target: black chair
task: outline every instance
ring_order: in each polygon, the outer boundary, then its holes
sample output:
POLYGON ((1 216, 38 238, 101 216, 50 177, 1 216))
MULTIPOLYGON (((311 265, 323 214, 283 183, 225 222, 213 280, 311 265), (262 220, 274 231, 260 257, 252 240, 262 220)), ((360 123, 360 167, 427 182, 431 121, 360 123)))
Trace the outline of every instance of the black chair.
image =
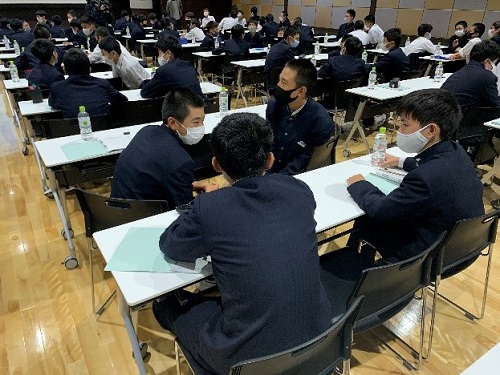
POLYGON ((132 101, 127 102, 126 105, 121 105, 111 110, 115 118, 120 118, 121 126, 128 126, 142 124, 152 122, 157 122, 162 121, 162 105, 164 100, 163 96, 158 98, 144 100, 132 101))
MULTIPOLYGON (((343 124, 344 118, 342 115, 349 107, 354 97, 345 90, 361 86, 365 77, 355 78, 355 79, 337 82, 332 84, 331 88, 329 93, 325 95, 325 100, 321 104, 325 107, 332 117, 335 123, 339 125, 343 124)), ((354 103, 351 104, 354 106, 354 103)))
POLYGON ((267 94, 268 98, 269 97, 274 94, 274 90, 279 81, 279 77, 283 69, 283 67, 274 67, 269 72, 268 71, 266 76, 264 76, 264 81, 267 94))
MULTIPOLYGON (((68 136, 77 134, 80 132, 77 118, 72 119, 49 119, 41 123, 42 129, 42 136, 48 139, 68 136)), ((92 130, 95 131, 105 130, 113 128, 110 115, 101 115, 99 116, 91 116, 91 122, 92 130)))
POLYGON ((168 211, 168 203, 164 201, 138 200, 133 200, 110 198, 84 190, 76 189, 76 195, 84 216, 85 228, 85 234, 87 238, 89 251, 89 264, 91 272, 92 306, 95 314, 101 315, 107 304, 116 292, 114 292, 96 309, 94 284, 93 261, 93 244, 92 237, 94 232, 98 231, 162 213, 168 211))
MULTIPOLYGON (((419 370, 422 362, 425 327, 426 287, 430 285, 431 265, 436 252, 444 237, 444 232, 433 245, 420 254, 409 259, 394 263, 373 266, 373 261, 367 261, 363 254, 351 248, 347 248, 329 253, 320 257, 320 262, 322 269, 322 281, 333 309, 334 315, 342 313, 350 303, 362 295, 366 298, 354 325, 354 333, 363 332, 381 324, 388 320, 404 309, 413 299, 417 291, 422 290, 422 312, 420 326, 420 337, 419 348, 416 352, 417 364, 419 370)), ((406 365, 412 366, 409 362, 405 360, 406 365)))
POLYGON ((489 277, 494 246, 496 239, 500 210, 496 210, 476 218, 458 221, 443 241, 442 245, 435 258, 432 269, 432 278, 434 282, 434 293, 428 350, 429 356, 431 351, 434 326, 437 307, 437 296, 439 295, 448 302, 461 310, 470 319, 483 319, 485 311, 488 287, 489 277), (441 280, 448 278, 461 272, 474 263, 480 255, 489 257, 485 275, 482 304, 479 317, 473 314, 444 296, 439 294, 438 290, 441 280), (482 253, 485 249, 489 249, 486 253, 482 253))
MULTIPOLYGON (((363 303, 363 296, 355 299, 345 313, 332 322, 332 326, 320 335, 303 344, 282 352, 241 362, 231 367, 229 375, 321 375, 334 373, 337 367, 342 363, 343 374, 349 374, 352 342, 352 326, 363 303)), ((182 345, 177 339, 175 345, 177 364, 179 364, 179 349, 183 350, 182 345)), ((188 360, 188 364, 196 375, 196 370, 188 360)), ((181 374, 178 366, 177 374, 181 374)))
POLYGON ((417 78, 420 77, 420 71, 418 70, 411 70, 409 71, 404 71, 400 73, 398 78, 400 78, 400 80, 404 80, 417 78))

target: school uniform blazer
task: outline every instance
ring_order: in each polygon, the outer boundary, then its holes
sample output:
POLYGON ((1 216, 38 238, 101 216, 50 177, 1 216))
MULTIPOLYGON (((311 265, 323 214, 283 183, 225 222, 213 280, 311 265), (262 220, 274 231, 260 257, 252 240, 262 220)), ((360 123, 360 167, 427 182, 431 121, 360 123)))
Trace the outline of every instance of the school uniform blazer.
POLYGON ((196 71, 191 63, 180 59, 175 59, 158 68, 153 78, 149 80, 144 81, 141 86, 141 96, 144 98, 153 98, 162 97, 171 91, 180 88, 188 88, 195 92, 203 98, 203 95, 196 71))
POLYGON ((212 51, 212 55, 219 55, 223 53, 229 56, 247 56, 250 54, 249 49, 249 44, 245 40, 241 39, 229 39, 224 42, 224 45, 212 51))
POLYGON ((344 23, 339 26, 339 30, 337 34, 336 41, 338 41, 344 36, 350 33, 350 32, 354 31, 354 23, 352 22, 350 23, 344 23))
POLYGON ((203 48, 215 48, 215 43, 213 35, 207 34, 201 43, 200 47, 203 48))
MULTIPOLYGON (((14 62, 19 71, 29 70, 32 69, 40 63, 40 60, 32 54, 31 49, 32 43, 25 48, 25 51, 15 58, 14 62)), ((58 54, 58 60, 55 66, 58 70, 62 71, 61 66, 62 60, 63 62, 63 58, 65 51, 58 47, 55 48, 58 54)))
POLYGON ((157 39, 164 38, 170 36, 176 39, 177 40, 179 40, 180 36, 178 31, 167 28, 166 28, 160 32, 157 37, 157 39))
POLYGON ((46 89, 50 88, 51 84, 55 82, 65 80, 64 75, 52 65, 44 63, 39 63, 31 72, 27 74, 28 84, 33 85, 34 84, 38 86, 42 89, 46 89))
POLYGON ((277 36, 279 28, 279 25, 274 21, 269 21, 271 22, 266 22, 262 27, 262 31, 261 29, 262 34, 263 34, 268 37, 271 36, 277 36))
POLYGON ((325 64, 323 64, 318 72, 318 77, 323 78, 331 77, 334 81, 339 82, 359 78, 365 74, 366 74, 365 62, 360 58, 345 54, 332 57, 329 58, 325 64))
POLYGON ((441 88, 449 91, 455 96, 463 111, 472 107, 500 107, 500 99, 498 95, 497 82, 497 78, 494 73, 485 69, 482 64, 476 61, 470 61, 467 65, 450 76, 443 84, 441 88))
POLYGON ((415 158, 407 158, 404 163, 404 169, 409 172, 403 180, 399 188, 386 195, 368 181, 362 181, 354 183, 347 188, 352 198, 367 215, 374 220, 381 223, 400 223, 402 242, 396 253, 400 258, 407 258, 417 254, 429 247, 437 238, 441 232, 451 229, 455 222, 462 219, 477 217, 485 213, 482 201, 483 187, 475 172, 474 166, 462 146, 453 141, 442 141, 419 153, 415 158))
POLYGON ((396 47, 391 50, 378 61, 375 65, 378 74, 382 74, 384 77, 384 82, 387 82, 396 77, 399 77, 401 73, 410 70, 410 59, 408 55, 407 57, 400 47, 396 47))
POLYGON ((9 35, 8 36, 9 39, 12 44, 16 39, 21 48, 26 48, 34 39, 33 33, 21 30, 18 30, 9 35))
POLYGON ((52 38, 58 38, 65 37, 65 32, 64 28, 60 25, 56 25, 56 26, 51 27, 49 31, 50 31, 52 38), (61 32, 62 30, 62 34, 61 32))
POLYGON ((122 17, 117 20, 115 24, 115 30, 125 30, 128 22, 124 17, 122 17))
POLYGON ((276 67, 283 67, 289 61, 295 59, 295 53, 293 48, 284 40, 274 45, 269 52, 266 58, 264 69, 264 73, 266 74, 276 67))
MULTIPOLYGON (((197 196, 191 210, 183 214, 168 227, 160 239, 160 250, 172 259, 191 262, 201 256, 210 255, 215 279, 221 295, 221 305, 213 304, 213 311, 206 320, 199 334, 192 339, 197 343, 195 350, 218 374, 228 374, 230 366, 242 360, 262 356, 288 349, 315 337, 329 327, 332 312, 321 282, 315 230, 314 210, 316 206, 312 192, 304 183, 290 176, 268 175, 241 179, 230 187, 197 196)), ((186 318, 198 319, 196 308, 185 313, 186 318)))
POLYGON ((244 37, 244 40, 248 43, 249 43, 250 48, 260 48, 264 47, 264 39, 261 33, 257 32, 253 35, 250 34, 252 33, 246 33, 244 37))
POLYGON ((112 87, 107 80, 102 79, 86 75, 71 75, 63 81, 54 82, 51 86, 51 92, 49 98, 49 104, 52 108, 61 110, 64 118, 77 118, 79 106, 85 106, 90 116, 103 115, 109 113, 109 104, 114 105, 128 101, 128 98, 112 87))

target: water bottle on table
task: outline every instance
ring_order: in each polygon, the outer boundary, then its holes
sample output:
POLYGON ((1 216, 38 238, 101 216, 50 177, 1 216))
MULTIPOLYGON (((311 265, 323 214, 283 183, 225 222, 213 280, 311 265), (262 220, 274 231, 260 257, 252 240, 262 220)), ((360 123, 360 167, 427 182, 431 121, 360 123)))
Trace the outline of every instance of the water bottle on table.
POLYGON ((214 37, 214 44, 215 48, 219 48, 219 37, 215 36, 217 37, 214 37))
POLYGON ((362 55, 362 59, 365 63, 365 65, 368 61, 368 54, 366 50, 367 49, 363 49, 362 55))
POLYGON ((405 47, 409 47, 411 43, 410 37, 408 37, 405 43, 405 47))
POLYGON ((316 55, 313 54, 311 58, 312 65, 313 64, 316 68, 316 55))
POLYGON ((18 56, 21 54, 20 47, 16 39, 13 43, 15 55, 18 56))
POLYGON ((130 29, 128 25, 126 28, 126 36, 129 37, 131 36, 130 31, 130 29))
POLYGON ((387 144, 386 129, 385 127, 381 127, 378 134, 376 136, 374 142, 373 151, 371 155, 371 162, 372 166, 378 167, 385 161, 386 157, 387 144))
POLYGON ((225 117, 228 113, 228 106, 229 98, 227 90, 223 85, 221 89, 219 96, 219 113, 220 117, 225 117))
POLYGON ((435 55, 437 56, 441 56, 443 55, 442 48, 440 43, 440 41, 436 47, 436 51, 435 55))
POLYGON ((372 67, 372 69, 369 74, 368 83, 368 88, 371 89, 375 89, 375 86, 377 82, 377 76, 376 67, 372 67))
POLYGON ((328 41, 329 36, 328 33, 325 33, 324 40, 325 43, 329 42, 328 41))
POLYGON ((443 76, 444 69, 443 67, 443 63, 441 62, 439 62, 435 70, 434 79, 435 82, 440 82, 443 76))
POLYGON ((9 66, 10 75, 13 82, 19 82, 19 78, 17 66, 14 63, 14 61, 10 61, 9 66))
POLYGON ((320 48, 319 41, 316 41, 315 45, 314 46, 314 53, 315 55, 319 55, 320 53, 320 48))
POLYGON ((86 110, 85 106, 81 106, 79 107, 78 120, 79 126, 82 139, 85 141, 89 140, 93 138, 93 136, 90 117, 86 110))

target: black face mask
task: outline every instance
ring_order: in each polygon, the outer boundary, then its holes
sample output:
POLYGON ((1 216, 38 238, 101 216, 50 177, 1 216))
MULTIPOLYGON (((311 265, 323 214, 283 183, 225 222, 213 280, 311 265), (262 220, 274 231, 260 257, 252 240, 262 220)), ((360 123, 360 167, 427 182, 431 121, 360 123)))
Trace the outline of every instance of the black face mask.
POLYGON ((297 99, 297 96, 292 98, 291 93, 296 90, 298 89, 296 88, 289 90, 283 90, 280 86, 276 86, 274 94, 275 99, 279 102, 283 104, 288 104, 292 102, 296 99, 297 99))

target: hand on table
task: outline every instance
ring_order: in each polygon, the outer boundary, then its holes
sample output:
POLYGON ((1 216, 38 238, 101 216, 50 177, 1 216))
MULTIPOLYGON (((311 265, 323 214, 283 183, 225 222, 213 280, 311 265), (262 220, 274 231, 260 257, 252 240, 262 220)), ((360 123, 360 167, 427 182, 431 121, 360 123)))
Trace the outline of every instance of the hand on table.
POLYGON ((364 176, 360 174, 356 174, 348 178, 347 181, 348 186, 349 186, 355 183, 360 181, 364 181, 365 180, 364 176))
POLYGON ((203 183, 205 182, 199 181, 194 181, 193 184, 193 190, 198 193, 204 193, 213 191, 218 189, 220 187, 216 184, 211 183, 207 184, 203 183))
POLYGON ((399 162, 399 157, 394 156, 390 154, 386 154, 386 160, 380 164, 380 167, 383 168, 392 167, 396 167, 397 169, 399 162))

